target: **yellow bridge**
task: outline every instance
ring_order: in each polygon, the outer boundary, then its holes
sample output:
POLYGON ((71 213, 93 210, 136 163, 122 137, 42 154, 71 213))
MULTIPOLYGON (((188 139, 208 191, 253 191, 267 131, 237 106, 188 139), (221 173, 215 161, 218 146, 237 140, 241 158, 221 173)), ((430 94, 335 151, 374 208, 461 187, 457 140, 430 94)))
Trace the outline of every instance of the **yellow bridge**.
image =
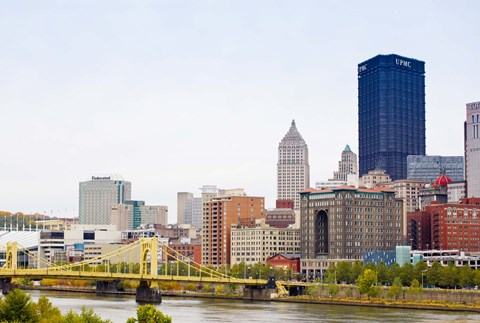
POLYGON ((245 289, 260 290, 268 286, 269 281, 265 279, 244 279, 231 277, 214 269, 203 266, 190 260, 163 243, 159 242, 157 238, 143 238, 135 242, 121 247, 113 251, 85 261, 60 265, 51 264, 48 260, 43 259, 36 254, 20 247, 16 242, 8 242, 6 248, 5 266, 0 269, 0 278, 3 282, 3 291, 8 292, 12 278, 26 278, 33 279, 52 278, 97 280, 97 290, 102 287, 99 283, 120 280, 135 280, 140 282, 137 292, 137 302, 161 302, 161 295, 158 282, 165 281, 222 284, 231 284, 244 285, 245 289), (19 252, 23 252, 23 257, 28 256, 29 260, 27 267, 33 267, 34 263, 36 268, 24 268, 18 263, 19 252), (167 274, 167 259, 175 259, 176 269, 170 262, 170 275, 167 274), (110 265, 120 263, 123 258, 123 267, 110 265), (135 271, 133 258, 138 265, 135 271), (179 269, 181 263, 183 267, 181 273, 179 269), (127 266, 125 259, 130 259, 127 266), (107 264, 100 267, 99 264, 107 264))

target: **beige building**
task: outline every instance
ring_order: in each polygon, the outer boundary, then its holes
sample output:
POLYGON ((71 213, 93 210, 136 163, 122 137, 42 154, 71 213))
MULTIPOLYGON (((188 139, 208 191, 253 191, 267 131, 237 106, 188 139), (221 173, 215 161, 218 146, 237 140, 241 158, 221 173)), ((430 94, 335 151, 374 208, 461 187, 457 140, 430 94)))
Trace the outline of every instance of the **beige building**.
POLYGON ((243 262, 247 264, 254 264, 260 262, 265 263, 267 258, 276 254, 300 254, 300 230, 293 228, 273 228, 266 224, 264 218, 256 221, 255 227, 247 227, 239 225, 232 225, 231 232, 231 265, 243 262))
POLYGON ((359 178, 359 181, 358 186, 361 187, 369 188, 373 188, 381 186, 386 186, 389 182, 390 184, 391 180, 390 175, 386 174, 384 170, 372 170, 365 174, 359 178))
POLYGON ((144 201, 126 201, 127 204, 116 204, 111 206, 110 210, 110 224, 115 225, 118 231, 132 230, 143 224, 159 224, 164 226, 168 226, 168 207, 159 205, 155 206, 144 205, 144 201))
POLYGON ((293 119, 290 129, 281 141, 278 148, 277 179, 277 200, 294 200, 294 209, 298 210, 300 207, 300 197, 299 192, 305 188, 310 186, 310 173, 308 157, 308 148, 306 143, 297 129, 293 119))
POLYGON ((168 206, 157 205, 153 206, 148 205, 140 206, 141 216, 141 224, 159 224, 164 226, 168 226, 168 206))
POLYGON ((351 151, 349 145, 346 146, 342 153, 341 158, 339 162, 339 167, 337 172, 335 170, 333 180, 347 182, 347 177, 350 173, 358 177, 357 155, 351 151))
POLYGON ((387 185, 395 190, 395 197, 403 200, 403 234, 405 238, 407 234, 407 212, 413 212, 420 209, 419 196, 422 189, 424 189, 426 184, 428 184, 428 181, 414 180, 397 180, 387 185))

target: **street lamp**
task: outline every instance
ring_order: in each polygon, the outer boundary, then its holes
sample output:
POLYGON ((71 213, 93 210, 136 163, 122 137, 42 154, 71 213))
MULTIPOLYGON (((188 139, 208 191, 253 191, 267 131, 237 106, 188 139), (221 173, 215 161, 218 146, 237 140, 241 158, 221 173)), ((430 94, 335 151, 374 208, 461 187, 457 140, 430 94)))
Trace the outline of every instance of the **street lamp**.
POLYGON ((424 274, 426 276, 427 269, 423 270, 422 271, 422 289, 424 286, 424 278, 423 280, 424 274))

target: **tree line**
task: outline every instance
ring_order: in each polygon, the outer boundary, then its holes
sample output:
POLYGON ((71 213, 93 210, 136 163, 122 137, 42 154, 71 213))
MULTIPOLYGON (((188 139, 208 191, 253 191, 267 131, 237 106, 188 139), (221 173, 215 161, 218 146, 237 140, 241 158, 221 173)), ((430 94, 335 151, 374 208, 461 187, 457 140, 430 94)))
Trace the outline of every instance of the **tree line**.
POLYGON ((471 268, 467 266, 457 267, 452 261, 446 266, 442 266, 437 260, 429 267, 425 262, 421 261, 415 265, 408 263, 401 266, 396 263, 389 267, 382 262, 377 265, 373 263, 368 263, 364 266, 361 261, 349 262, 344 261, 330 266, 323 277, 317 279, 328 283, 330 282, 350 284, 358 283, 361 275, 368 269, 375 275, 376 284, 392 286, 396 283, 405 286, 411 286, 414 280, 418 281, 424 287, 457 288, 472 288, 475 286, 480 286, 480 271, 471 268), (395 282, 395 278, 399 279, 395 282))
MULTIPOLYGON (((71 310, 67 313, 63 315, 58 308, 53 306, 51 302, 45 296, 41 296, 37 302, 32 301, 31 297, 25 291, 18 289, 14 289, 5 297, 0 300, 0 323, 10 322, 47 323, 111 323, 111 320, 104 320, 91 309, 89 310, 83 307, 80 314, 71 310)), ((128 318, 126 322, 131 323, 149 322, 154 323, 172 323, 171 317, 162 313, 152 305, 149 304, 144 306, 139 306, 136 317, 128 318)))

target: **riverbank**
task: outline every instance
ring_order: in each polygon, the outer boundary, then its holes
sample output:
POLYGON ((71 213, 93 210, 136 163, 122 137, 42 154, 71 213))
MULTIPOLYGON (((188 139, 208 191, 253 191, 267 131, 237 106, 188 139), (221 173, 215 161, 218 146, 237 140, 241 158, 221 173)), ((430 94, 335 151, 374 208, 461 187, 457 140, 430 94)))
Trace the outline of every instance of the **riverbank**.
MULTIPOLYGON (((434 301, 412 301, 396 300, 398 301, 372 298, 373 299, 359 298, 317 298, 303 295, 305 296, 287 296, 265 300, 256 300, 254 301, 267 302, 294 303, 314 304, 371 307, 418 310, 433 310, 440 311, 469 312, 480 313, 480 303, 470 304, 466 304, 450 303, 434 301)), ((242 295, 230 295, 206 293, 186 291, 162 291, 162 296, 172 297, 193 298, 227 299, 236 300, 244 300, 242 295)), ((26 290, 39 290, 60 292, 83 293, 87 293, 96 294, 95 286, 83 287, 55 286, 30 286, 19 286, 19 288, 26 290)), ((135 290, 128 290, 124 291, 114 291, 104 292, 105 295, 120 295, 131 296, 135 295, 135 290)))

